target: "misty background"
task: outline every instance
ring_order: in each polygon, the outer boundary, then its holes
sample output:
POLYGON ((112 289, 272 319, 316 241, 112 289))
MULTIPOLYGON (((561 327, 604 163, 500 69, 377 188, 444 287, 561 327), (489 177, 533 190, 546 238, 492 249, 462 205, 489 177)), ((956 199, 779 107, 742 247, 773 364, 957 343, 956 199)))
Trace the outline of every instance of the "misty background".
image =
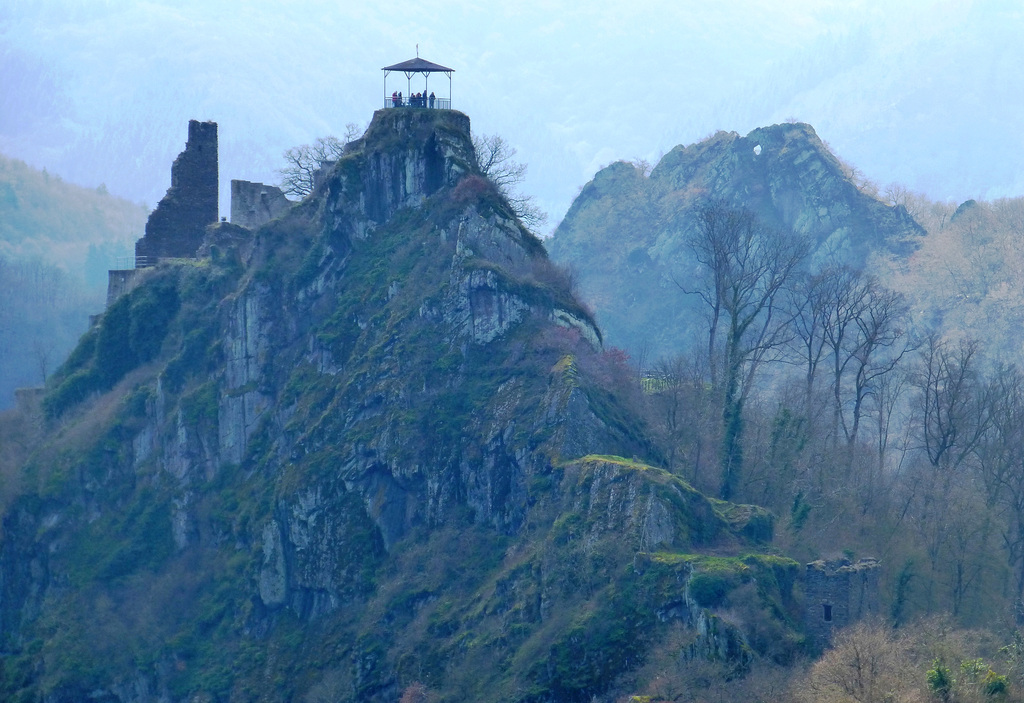
MULTIPOLYGON (((1024 194, 1024 145, 1015 118, 1021 112, 1024 14, 1015 3, 968 1, 900 3, 737 0, 722 3, 592 2, 583 7, 570 2, 530 0, 498 8, 489 3, 397 0, 382 7, 352 2, 275 2, 15 0, 0 7, 0 286, 0 409, 11 405, 16 387, 38 385, 63 359, 104 303, 106 269, 125 266, 147 217, 170 185, 171 162, 185 147, 188 119, 219 122, 220 214, 230 215, 230 179, 278 183, 285 150, 327 135, 343 136, 351 123, 361 130, 392 90, 410 91, 403 74, 391 74, 385 89, 381 68, 419 55, 453 69, 453 107, 468 114, 477 135, 501 135, 528 167, 521 189, 549 217, 538 233, 551 234, 584 184, 603 166, 620 159, 655 163, 675 145, 696 143, 719 130, 740 132, 786 121, 809 122, 838 156, 883 188, 894 181, 935 201, 992 200, 1024 194)), ((447 97, 447 78, 435 74, 429 89, 447 97)), ((415 77, 411 91, 423 90, 422 77, 415 77)))
MULTIPOLYGON (((154 207, 169 186, 170 164, 184 146, 189 118, 219 122, 222 215, 228 215, 230 178, 277 183, 283 150, 328 134, 342 135, 348 122, 364 126, 383 100, 383 67, 419 55, 454 69, 452 105, 470 116, 476 133, 503 135, 529 167, 523 187, 549 215, 544 235, 558 224, 579 188, 602 166, 619 159, 656 159, 675 145, 695 142, 719 129, 740 132, 790 119, 811 123, 833 150, 881 185, 897 181, 936 200, 993 199, 1023 192, 1024 150, 1016 118, 1024 104, 1020 67, 1024 62, 1024 13, 1017 2, 956 1, 899 3, 741 0, 717 3, 637 1, 579 3, 533 0, 502 6, 480 2, 402 0, 380 5, 352 2, 106 2, 13 0, 0 10, 0 153, 88 188, 105 185, 111 194, 154 207)), ((391 74, 387 90, 405 89, 405 77, 391 74)), ((447 95, 447 80, 436 75, 430 90, 447 95)))

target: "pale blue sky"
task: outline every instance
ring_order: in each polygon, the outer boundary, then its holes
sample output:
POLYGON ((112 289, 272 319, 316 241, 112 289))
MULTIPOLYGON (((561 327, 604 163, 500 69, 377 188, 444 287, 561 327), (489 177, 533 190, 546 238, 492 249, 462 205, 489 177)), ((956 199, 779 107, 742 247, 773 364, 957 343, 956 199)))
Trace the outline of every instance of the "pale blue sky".
POLYGON ((679 143, 692 143, 719 129, 741 133, 790 118, 811 123, 836 152, 882 185, 896 180, 938 199, 991 198, 1024 194, 1024 137, 1018 116, 1024 112, 1024 16, 1018 2, 733 1, 526 2, 281 2, 7 0, 0 11, 0 151, 89 187, 105 183, 112 192, 153 206, 169 185, 171 161, 184 146, 190 117, 219 122, 223 215, 231 177, 275 183, 283 150, 326 134, 341 134, 350 121, 364 126, 383 99, 381 67, 419 55, 454 68, 454 106, 470 115, 475 132, 503 134, 529 166, 525 187, 558 224, 580 186, 601 166, 618 159, 656 158, 679 143))

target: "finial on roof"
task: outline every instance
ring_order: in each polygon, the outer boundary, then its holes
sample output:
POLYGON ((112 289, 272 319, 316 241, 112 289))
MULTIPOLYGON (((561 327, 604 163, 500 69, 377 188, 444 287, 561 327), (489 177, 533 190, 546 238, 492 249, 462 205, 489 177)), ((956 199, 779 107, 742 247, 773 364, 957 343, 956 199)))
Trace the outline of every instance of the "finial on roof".
POLYGON ((418 42, 416 45, 416 52, 417 58, 419 57, 418 52, 418 42))

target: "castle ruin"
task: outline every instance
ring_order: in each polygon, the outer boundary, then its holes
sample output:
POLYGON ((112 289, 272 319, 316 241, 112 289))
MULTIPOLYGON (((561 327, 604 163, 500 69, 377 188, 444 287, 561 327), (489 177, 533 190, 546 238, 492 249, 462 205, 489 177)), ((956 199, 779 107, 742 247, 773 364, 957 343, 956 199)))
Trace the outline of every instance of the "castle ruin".
POLYGON ((161 258, 193 258, 202 243, 206 227, 218 221, 218 149, 217 122, 190 120, 186 147, 174 161, 171 171, 171 186, 147 221, 144 236, 135 243, 136 267, 152 266, 161 258))
POLYGON ((231 223, 250 229, 256 229, 279 216, 293 204, 278 187, 266 184, 232 179, 231 184, 231 223))
POLYGON ((830 645, 835 632, 862 619, 879 614, 879 584, 880 562, 873 558, 864 558, 853 564, 848 558, 833 560, 820 560, 807 564, 804 584, 805 606, 804 620, 808 635, 818 649, 830 645))

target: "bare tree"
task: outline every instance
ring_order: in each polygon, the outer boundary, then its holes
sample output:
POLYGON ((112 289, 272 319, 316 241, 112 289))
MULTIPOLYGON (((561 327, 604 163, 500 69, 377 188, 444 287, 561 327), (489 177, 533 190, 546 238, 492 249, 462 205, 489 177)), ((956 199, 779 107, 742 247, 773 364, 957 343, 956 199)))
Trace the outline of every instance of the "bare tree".
POLYGON ((643 177, 648 177, 653 169, 653 165, 650 160, 643 157, 638 157, 628 161, 643 177))
POLYGON ((866 399, 877 392, 881 379, 892 372, 912 347, 903 325, 908 313, 908 306, 903 296, 882 286, 875 278, 869 276, 864 281, 864 294, 863 303, 856 318, 856 336, 851 346, 853 371, 851 420, 848 424, 844 419, 843 425, 848 444, 852 446, 857 440, 866 399))
POLYGON ((904 185, 894 182, 886 186, 883 192, 883 200, 889 205, 894 207, 901 206, 916 220, 922 214, 927 203, 927 199, 923 194, 912 191, 904 185))
POLYGON ((45 383, 49 375, 50 364, 53 350, 52 343, 49 343, 38 337, 33 340, 31 345, 33 358, 37 366, 40 375, 39 380, 40 383, 45 383))
MULTIPOLYGON (((917 405, 921 449, 927 461, 927 474, 921 482, 920 508, 917 521, 933 577, 926 582, 927 606, 932 607, 938 576, 948 567, 961 571, 966 554, 957 548, 958 512, 953 506, 969 499, 973 478, 969 461, 981 446, 992 423, 991 393, 978 372, 980 357, 979 344, 973 340, 963 340, 955 344, 944 340, 935 333, 929 335, 920 352, 920 364, 914 383, 918 391, 917 405)), ((955 607, 963 592, 958 592, 958 573, 953 573, 950 585, 955 607)))
POLYGON ((734 495, 742 472, 743 411, 759 367, 779 353, 788 339, 791 314, 787 313, 784 293, 793 280, 793 274, 806 258, 809 250, 807 242, 793 234, 765 229, 750 212, 716 202, 698 209, 696 227, 687 242, 700 266, 700 287, 693 291, 677 283, 684 292, 698 294, 709 311, 708 352, 712 381, 720 390, 723 405, 720 497, 728 500, 734 495))
POLYGON ((662 445, 669 469, 678 473, 684 464, 690 467, 686 477, 692 484, 703 488, 701 468, 707 457, 707 445, 713 442, 715 405, 706 381, 706 370, 703 363, 681 354, 673 357, 659 360, 642 380, 651 417, 651 424, 657 438, 662 445))
POLYGON ((335 161, 343 155, 348 144, 359 136, 360 128, 354 123, 348 123, 342 140, 333 136, 319 137, 313 143, 290 148, 282 155, 287 165, 278 171, 281 178, 280 185, 285 194, 303 198, 312 192, 315 185, 316 174, 326 163, 335 161))
POLYGON ((526 225, 531 228, 539 227, 547 221, 547 214, 537 207, 532 196, 524 195, 515 190, 525 177, 527 166, 513 160, 518 151, 499 135, 473 135, 472 139, 478 166, 482 174, 494 184, 510 204, 516 216, 526 225))
POLYGON ((859 624, 839 634, 834 647, 821 657, 802 680, 798 681, 793 690, 795 700, 819 703, 836 703, 840 702, 875 703, 879 701, 908 702, 921 700, 915 679, 915 669, 909 655, 912 649, 905 634, 886 628, 879 624, 859 624))
POLYGON ((824 329, 827 319, 827 306, 826 285, 829 279, 823 274, 804 276, 790 291, 790 307, 793 311, 793 341, 799 363, 803 368, 804 404, 804 413, 810 415, 816 384, 819 366, 825 357, 826 347, 824 329))
POLYGON ((891 446, 906 456, 908 449, 907 434, 910 430, 909 423, 902 423, 903 433, 893 437, 893 432, 898 432, 901 425, 897 420, 897 411, 909 384, 907 371, 897 366, 891 373, 876 378, 873 396, 875 411, 876 427, 875 438, 878 463, 877 467, 880 472, 884 466, 891 446))
POLYGON ((978 372, 980 348, 976 340, 963 340, 956 344, 945 341, 933 332, 927 339, 922 352, 921 365, 916 384, 920 392, 919 401, 922 445, 930 464, 938 470, 948 471, 957 469, 981 441, 991 422, 991 415, 986 392, 978 372))
POLYGON ((847 266, 833 264, 807 279, 793 294, 794 319, 793 326, 801 363, 804 368, 806 401, 809 409, 819 367, 828 358, 831 367, 832 443, 837 444, 841 434, 850 448, 856 443, 867 401, 882 383, 882 377, 892 372, 910 347, 903 325, 909 310, 903 296, 882 286, 875 277, 866 275, 847 266))
POLYGON ((1024 600, 1024 375, 1014 366, 999 366, 993 374, 993 388, 992 429, 980 451, 982 474, 986 485, 987 507, 1000 513, 1002 538, 1009 566, 1013 571, 1015 595, 1020 613, 1020 605, 1024 600))

